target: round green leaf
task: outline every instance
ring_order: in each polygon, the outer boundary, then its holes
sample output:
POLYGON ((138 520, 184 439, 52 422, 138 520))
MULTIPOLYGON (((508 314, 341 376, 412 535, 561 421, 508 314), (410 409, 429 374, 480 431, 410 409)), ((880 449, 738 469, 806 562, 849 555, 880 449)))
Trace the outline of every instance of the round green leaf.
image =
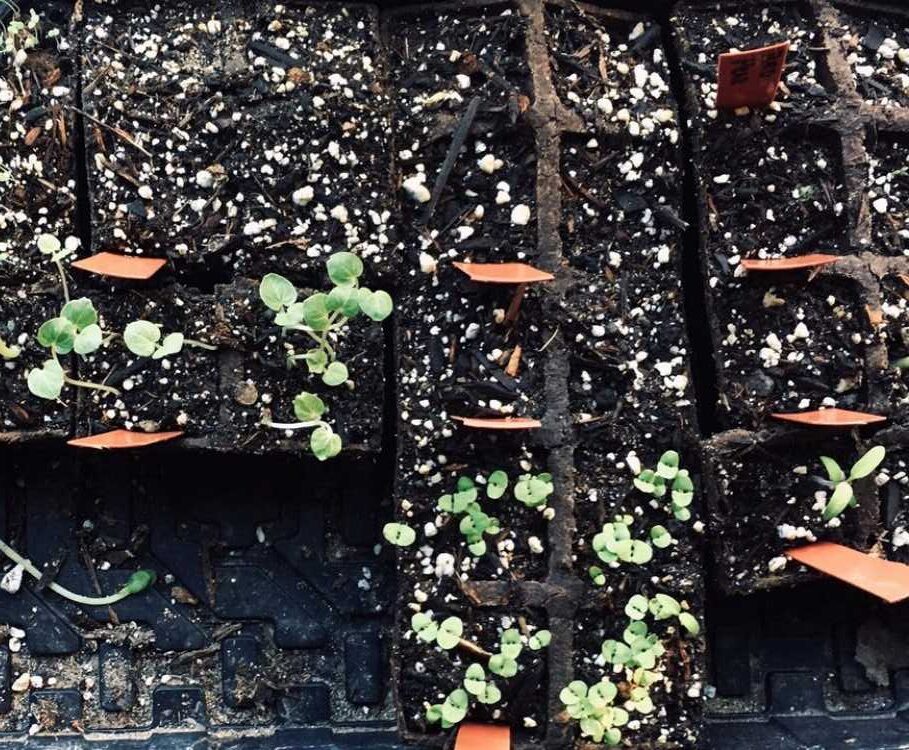
POLYGON ((331 386, 338 386, 346 382, 348 378, 348 369, 343 363, 336 361, 329 364, 322 375, 322 379, 325 384, 331 386))
POLYGON ((165 335, 162 341, 153 354, 153 359, 161 359, 165 357, 177 354, 182 350, 184 342, 184 334, 176 332, 165 335))
POLYGON ((314 331, 319 332, 327 330, 330 326, 329 313, 327 306, 327 296, 323 293, 316 293, 307 298, 302 304, 303 317, 304 323, 314 331))
POLYGON ((486 690, 485 671, 479 664, 471 664, 466 671, 464 682, 464 686, 468 693, 478 696, 486 690))
MULTIPOLYGON (((636 619, 627 626, 623 632, 623 640, 629 645, 636 642, 639 639, 647 636, 648 632, 648 625, 641 619, 636 619)), ((642 619, 647 611, 646 603, 643 608, 644 612, 641 616, 642 619)), ((626 614, 628 609, 626 605, 626 614)))
POLYGON ((260 281, 259 294, 261 299, 269 309, 278 312, 294 303, 297 298, 297 291, 291 282, 282 276, 270 272, 260 281))
POLYGON ((594 742, 598 743, 603 740, 605 729, 604 725, 597 719, 593 718, 585 718, 581 720, 579 725, 582 735, 590 737, 594 742))
POLYGON ((340 436, 336 435, 328 426, 323 425, 318 427, 311 433, 310 440, 310 446, 313 453, 318 460, 323 461, 338 455, 342 448, 342 442, 340 436))
POLYGON ((650 534, 652 544, 656 547, 662 549, 671 545, 673 540, 671 535, 665 527, 661 525, 656 525, 651 529, 650 534))
POLYGON ((447 617, 440 625, 436 640, 439 646, 447 650, 454 648, 458 644, 463 632, 463 623, 458 617, 447 617))
POLYGON ((426 712, 426 720, 431 724, 438 723, 442 717, 442 704, 435 704, 427 707, 426 712))
POLYGON ((327 365, 328 358, 324 350, 320 349, 312 349, 305 352, 304 357, 309 372, 315 374, 323 373, 327 365))
POLYGON ((486 705, 498 703, 502 697, 501 692, 495 684, 491 683, 485 683, 483 691, 476 695, 478 702, 486 705))
POLYGON ((430 642, 434 641, 438 630, 438 626, 429 614, 422 612, 418 612, 413 615, 411 619, 411 626, 419 639, 425 642, 430 642))
POLYGON ((671 479, 675 478, 678 472, 678 468, 680 459, 679 453, 673 450, 667 450, 660 458, 656 471, 657 475, 665 479, 671 479))
POLYGON ((552 636, 550 631, 543 629, 530 636, 528 643, 529 647, 533 650, 539 650, 546 647, 550 644, 552 636))
POLYGON ((416 532, 407 525, 398 523, 391 522, 386 524, 383 528, 383 537, 390 543, 397 546, 405 547, 413 544, 416 539, 416 532))
POLYGON ((678 617, 680 623, 690 635, 698 635, 700 631, 700 625, 694 616, 687 612, 681 612, 678 617))
POLYGON ((51 359, 44 362, 42 368, 34 368, 28 373, 27 384, 31 393, 41 398, 55 400, 59 398, 64 385, 64 370, 55 360, 51 359))
POLYGON ((500 650, 503 655, 510 659, 517 659, 523 649, 520 631, 513 629, 508 629, 503 632, 500 641, 500 650))
POLYGON ((368 290, 360 290, 359 303, 360 308, 366 316, 374 321, 380 322, 387 318, 393 310, 393 301, 390 295, 386 292, 382 290, 376 291, 365 296, 361 293, 368 290))
POLYGON ((302 422, 314 421, 320 419, 325 411, 325 404, 319 396, 308 392, 302 392, 294 398, 293 403, 294 412, 297 419, 302 422))
POLYGON ((641 620, 645 617, 648 610, 648 598, 640 594, 635 594, 628 601, 624 609, 626 615, 633 620, 641 620))
POLYGON ((327 309, 331 312, 340 311, 346 318, 353 318, 360 312, 360 308, 358 298, 358 290, 352 286, 338 286, 330 291, 326 303, 327 309))
POLYGON ((38 342, 44 347, 51 348, 61 354, 69 354, 73 348, 77 331, 72 322, 65 318, 59 317, 44 322, 39 328, 37 335, 38 342))
POLYGON ((518 670, 517 660, 509 658, 502 653, 498 653, 490 657, 488 664, 490 671, 497 675, 507 679, 516 675, 518 670))
POLYGON ((869 475, 878 467, 885 457, 886 453, 886 449, 882 446, 874 446, 867 452, 855 463, 850 471, 850 480, 854 480, 863 478, 869 475))
POLYGON ((464 689, 457 689, 448 695, 442 707, 442 718, 450 724, 456 724, 462 720, 466 715, 469 703, 469 695, 464 689))
POLYGON ((127 581, 124 588, 128 589, 131 594, 136 594, 141 592, 153 584, 156 578, 156 574, 153 570, 143 569, 134 572, 127 581))
POLYGON ((77 330, 81 330, 93 324, 97 323, 98 317, 97 313, 91 300, 87 298, 80 298, 71 301, 65 304, 61 311, 61 317, 67 319, 75 326, 77 330))
POLYGON ((632 653, 630 648, 625 644, 615 640, 610 639, 603 642, 601 649, 602 654, 605 660, 611 664, 626 664, 632 659, 632 653))
POLYGON ((56 236, 49 234, 40 234, 37 238, 37 247, 42 254, 53 255, 59 252, 61 248, 61 244, 59 240, 56 236))
POLYGON ((78 332, 74 339, 73 350, 78 354, 84 356, 97 350, 102 345, 103 336, 101 328, 96 324, 91 324, 78 332))
POLYGON ((586 683, 576 679, 560 691, 560 699, 565 706, 575 704, 586 698, 588 690, 586 683))
POLYGON ((304 306, 302 302, 295 302, 279 312, 275 315, 275 322, 278 326, 285 327, 292 327, 301 325, 304 320, 304 306))
POLYGON ((496 470, 488 477, 486 492, 487 496, 491 499, 499 499, 506 492, 509 482, 508 474, 502 470, 496 470))
POLYGON ((621 731, 615 727, 611 727, 605 731, 603 739, 608 746, 613 747, 617 746, 621 743, 622 737, 621 731))
POLYGON ((595 707, 602 708, 611 704, 617 694, 617 688, 611 681, 604 680, 591 687, 588 692, 588 698, 595 707))
POLYGON ((650 600, 649 605, 650 612, 657 620, 661 620, 678 615, 681 611, 681 607, 678 601, 666 594, 658 593, 650 600))
POLYGON ((363 273, 364 267, 360 258, 352 252, 336 252, 327 260, 326 265, 329 277, 333 283, 339 286, 349 286, 355 284, 360 275, 363 273))
POLYGON ((152 357, 156 351, 158 342, 161 337, 161 331, 159 325, 143 320, 138 320, 128 324, 123 332, 124 343, 131 352, 139 356, 152 357))

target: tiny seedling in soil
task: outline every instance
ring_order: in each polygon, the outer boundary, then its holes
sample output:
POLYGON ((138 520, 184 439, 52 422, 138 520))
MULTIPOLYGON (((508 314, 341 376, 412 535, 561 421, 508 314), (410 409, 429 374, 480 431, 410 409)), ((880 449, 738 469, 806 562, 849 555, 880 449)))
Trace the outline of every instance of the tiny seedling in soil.
POLYGON ((637 489, 658 499, 664 498, 668 487, 670 491, 670 504, 667 510, 679 521, 689 521, 692 515, 689 509, 694 497, 694 486, 687 470, 679 467, 680 459, 679 454, 672 449, 663 453, 655 470, 643 470, 634 480, 634 485, 637 489))
POLYGON ((628 723, 629 713, 622 707, 613 705, 618 694, 617 686, 605 678, 601 682, 588 686, 585 682, 578 680, 572 682, 560 691, 560 699, 565 706, 569 716, 579 722, 582 736, 589 737, 598 743, 605 742, 609 746, 618 746, 623 738, 620 728, 628 723))
MULTIPOLYGON (((463 638, 464 624, 458 617, 449 617, 437 624, 429 613, 419 612, 411 617, 411 626, 418 640, 448 650, 459 647, 471 654, 488 657, 487 667, 490 672, 504 679, 513 678, 519 670, 518 659, 524 647, 524 638, 517 629, 506 629, 501 635, 498 653, 490 655, 478 649, 474 643, 463 638)), ((495 704, 501 700, 502 693, 493 681, 486 679, 486 670, 481 664, 473 663, 466 670, 462 688, 458 687, 449 694, 442 703, 427 706, 426 717, 429 723, 440 723, 445 730, 455 725, 465 718, 469 710, 471 698, 482 704, 495 704)), ((549 630, 539 630, 526 638, 529 649, 536 651, 548 647, 552 637, 549 630)))
POLYGON ((823 520, 828 522, 837 517, 845 511, 847 507, 855 506, 857 502, 852 484, 854 481, 868 476, 880 465, 886 454, 886 449, 881 446, 874 446, 859 459, 851 468, 847 476, 839 465, 833 458, 826 456, 821 456, 820 461, 824 465, 829 481, 821 480, 824 485, 833 487, 833 492, 822 513, 823 520))
MULTIPOLYGON (((296 366, 302 359, 311 374, 318 374, 326 385, 336 387, 348 382, 348 367, 338 360, 330 339, 360 313, 376 322, 384 321, 393 311, 393 300, 385 290, 373 291, 358 285, 364 269, 362 261, 355 253, 339 252, 332 255, 326 263, 329 278, 334 286, 328 293, 316 292, 300 302, 298 290, 291 282, 279 274, 271 273, 262 278, 258 292, 265 305, 275 313, 275 322, 285 334, 296 332, 305 334, 316 346, 298 354, 288 354, 288 366, 296 366)), ((265 422, 267 426, 277 429, 290 430, 315 428, 310 436, 310 448, 318 460, 325 460, 338 454, 342 446, 340 437, 334 433, 330 425, 321 419, 326 409, 324 402, 313 394, 304 391, 294 399, 294 409, 298 423, 265 422)))
MULTIPOLYGON (((131 595, 140 593, 146 589, 154 582, 156 577, 154 571, 143 569, 133 573, 122 587, 116 592, 108 596, 96 597, 82 595, 71 591, 53 581, 48 584, 49 588, 62 597, 70 601, 87 606, 105 606, 115 604, 131 595)), ((44 578, 44 574, 29 561, 0 539, 0 551, 31 576, 40 581, 44 578)))

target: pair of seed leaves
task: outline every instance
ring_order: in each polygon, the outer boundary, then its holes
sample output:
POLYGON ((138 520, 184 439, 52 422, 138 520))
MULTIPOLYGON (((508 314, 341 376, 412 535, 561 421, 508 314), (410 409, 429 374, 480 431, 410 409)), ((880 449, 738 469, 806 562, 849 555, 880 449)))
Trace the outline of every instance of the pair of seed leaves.
MULTIPOLYGON (((60 355, 66 355, 73 352, 84 357, 96 351, 103 342, 103 332, 98 322, 98 314, 90 298, 79 298, 66 303, 61 310, 59 316, 44 322, 37 331, 37 341, 43 346, 60 355)), ((168 334, 162 338, 162 331, 159 325, 143 320, 128 323, 123 334, 124 343, 129 350, 138 356, 160 359, 181 352, 184 342, 184 335, 178 332, 168 334)), ((65 371, 55 358, 44 362, 43 367, 31 369, 27 377, 28 388, 34 395, 51 400, 59 399, 65 381, 65 371)))
MULTIPOLYGON (((342 448, 341 438, 326 424, 317 424, 310 436, 310 447, 314 455, 318 460, 323 461, 338 455, 342 448)), ((323 400, 318 396, 309 392, 302 392, 294 398, 293 407, 296 418, 302 422, 319 422, 327 409, 323 400)))
POLYGON ((582 735, 590 737, 596 742, 605 742, 612 747, 621 743, 621 731, 617 728, 623 726, 629 721, 629 713, 623 708, 612 705, 618 694, 617 687, 605 677, 601 682, 589 687, 581 680, 574 681, 560 691, 560 699, 565 706, 569 716, 579 721, 582 735))
POLYGON ((851 468, 848 477, 837 462, 831 457, 821 456, 820 460, 824 466, 830 481, 834 483, 834 490, 822 513, 823 520, 828 521, 838 516, 848 507, 856 505, 857 501, 855 497, 852 482, 868 476, 878 467, 885 457, 886 449, 882 446, 874 446, 861 457, 851 468))
MULTIPOLYGON (((649 562, 654 554, 651 545, 644 541, 632 538, 628 519, 605 524, 601 532, 595 535, 592 541, 592 547, 602 561, 607 563, 628 562, 640 565, 649 562)), ((666 528, 660 525, 656 525, 650 531, 651 543, 658 548, 665 548, 672 544, 673 538, 666 528)), ((595 580, 603 572, 594 566, 590 574, 595 580)))
POLYGON ((679 468, 680 457, 677 451, 668 450, 660 457, 656 470, 643 470, 633 481, 635 487, 639 490, 658 499, 666 496, 667 482, 671 482, 671 504, 670 509, 677 520, 684 521, 690 520, 691 514, 688 506, 692 503, 694 495, 694 485, 687 470, 679 468))
MULTIPOLYGON (((473 479, 464 475, 458 479, 455 493, 443 495, 437 500, 437 509, 455 515, 463 515, 459 523, 459 530, 465 536, 470 553, 479 557, 485 554, 487 547, 483 534, 493 535, 498 534, 501 530, 498 520, 484 512, 477 501, 479 493, 473 479)), ((487 481, 486 495, 493 499, 499 499, 504 493, 508 484, 508 478, 504 471, 494 471, 487 481)))

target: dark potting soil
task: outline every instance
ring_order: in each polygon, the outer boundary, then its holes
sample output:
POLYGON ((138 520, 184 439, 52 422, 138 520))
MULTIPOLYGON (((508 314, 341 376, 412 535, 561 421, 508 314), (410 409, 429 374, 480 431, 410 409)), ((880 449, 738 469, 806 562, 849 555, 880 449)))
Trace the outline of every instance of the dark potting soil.
POLYGON ((878 500, 872 479, 859 480, 854 486, 858 505, 847 509, 837 517, 826 523, 820 515, 830 495, 830 489, 817 480, 828 478, 819 456, 830 456, 842 466, 851 466, 872 444, 860 445, 846 435, 833 437, 813 431, 793 431, 763 440, 740 433, 722 433, 707 443, 706 452, 711 468, 707 490, 709 503, 711 539, 717 564, 714 569, 723 590, 741 593, 777 585, 784 580, 791 580, 799 567, 784 557, 785 549, 818 540, 834 541, 864 551, 874 542, 879 516, 878 500))
MULTIPOLYGON (((51 234, 72 247, 78 244, 78 231, 74 224, 76 211, 76 178, 74 152, 76 137, 72 108, 75 104, 75 41, 69 33, 69 11, 64 2, 42 3, 38 29, 20 33, 16 42, 26 55, 21 67, 13 64, 0 70, 0 226, 0 286, 41 283, 49 265, 37 249, 35 241, 39 234, 51 234), (26 35, 38 36, 38 44, 25 50, 26 35)), ((5 55, 3 59, 12 61, 12 55, 5 55)))
POLYGON ((374 263, 386 260, 388 208, 387 103, 378 79, 379 59, 375 13, 364 7, 258 4, 251 17, 241 8, 210 3, 190 8, 157 6, 141 15, 96 13, 87 18, 87 54, 93 63, 84 73, 86 108, 97 118, 128 133, 128 138, 88 122, 96 248, 167 256, 188 273, 207 272, 226 282, 234 271, 258 277, 266 272, 319 273, 326 257, 337 250, 353 250, 374 263), (150 159, 135 144, 155 155, 150 159))
POLYGON ((676 127, 675 105, 670 90, 670 76, 659 25, 649 20, 630 20, 597 14, 579 5, 564 8, 551 6, 546 7, 547 32, 553 81, 560 100, 579 115, 588 127, 604 130, 628 130, 633 135, 647 135, 676 127))
POLYGON ((909 232, 905 227, 909 211, 909 143, 901 139, 882 137, 869 150, 868 199, 871 207, 872 252, 883 255, 909 255, 909 232))
POLYGON ((856 89, 860 97, 867 103, 888 107, 901 107, 909 104, 909 77, 905 72, 905 61, 909 60, 909 18, 881 13, 870 14, 853 12, 841 7, 839 13, 843 26, 841 32, 837 34, 842 51, 851 68, 856 89))
POLYGON ((798 120, 811 107, 825 104, 829 100, 830 76, 823 63, 820 35, 807 2, 780 3, 772 2, 736 8, 725 5, 720 12, 717 3, 686 3, 672 15, 671 24, 682 41, 682 66, 691 83, 690 91, 695 95, 696 117, 700 126, 714 122, 719 127, 739 127, 741 120, 737 113, 716 110, 716 62, 720 54, 734 50, 754 49, 789 39, 790 44, 780 90, 769 110, 755 115, 766 122, 798 120))
POLYGON ((572 349, 571 402, 573 415, 580 420, 614 418, 623 410, 636 413, 648 426, 664 420, 688 422, 692 419, 691 388, 681 294, 680 194, 681 180, 671 149, 629 139, 616 141, 581 137, 567 142, 563 149, 563 248, 571 266, 578 271, 565 301, 566 333, 572 349))
POLYGON ((114 394, 80 388, 78 427, 81 434, 92 434, 118 428, 134 429, 147 432, 181 430, 190 436, 216 434, 219 429, 219 353, 185 343, 180 353, 157 359, 138 356, 125 347, 122 335, 127 325, 134 320, 147 320, 160 326, 162 337, 174 332, 183 333, 186 338, 218 347, 224 336, 223 323, 216 318, 213 297, 179 286, 156 289, 141 289, 97 291, 92 287, 77 287, 72 290, 73 299, 85 295, 92 300, 99 314, 99 323, 106 334, 118 334, 87 358, 79 358, 79 379, 114 387, 120 393, 114 394))
POLYGON ((879 491, 881 503, 882 519, 885 534, 882 539, 882 547, 889 559, 904 563, 909 563, 909 452, 904 446, 891 444, 887 446, 887 454, 878 474, 879 491))
MULTIPOLYGON (((332 341, 338 360, 348 365, 349 382, 336 387, 325 386, 319 374, 311 374, 303 361, 289 367, 287 355, 303 353, 310 348, 310 340, 303 335, 284 334, 274 322, 274 313, 266 308, 259 297, 257 281, 237 279, 232 285, 216 288, 217 317, 227 331, 227 343, 222 352, 220 432, 212 441, 223 449, 242 445, 244 450, 257 452, 277 447, 308 450, 310 429, 287 432, 262 426, 263 419, 281 423, 297 423, 293 408, 293 398, 304 390, 318 395, 328 408, 326 419, 347 447, 371 450, 378 449, 382 439, 385 404, 385 335, 383 326, 360 315, 337 333, 332 341)), ((300 289, 301 299, 314 290, 300 289)))
MULTIPOLYGON (((54 431, 66 434, 71 432, 76 396, 75 390, 67 386, 59 402, 39 398, 29 391, 26 378, 31 368, 40 368, 51 356, 50 351, 39 344, 36 333, 45 321, 57 316, 63 303, 55 292, 59 283, 55 277, 46 276, 31 285, 14 288, 3 288, 0 292, 0 340, 8 347, 18 349, 18 354, 11 358, 0 357, 2 372, 0 379, 0 432, 25 431, 29 432, 54 431)), ((72 373, 75 363, 68 357, 61 357, 61 365, 72 373)))
MULTIPOLYGON (((399 692, 403 707, 405 725, 409 731, 424 734, 433 732, 438 725, 428 725, 425 718, 425 706, 441 703, 452 690, 462 687, 466 670, 473 662, 485 666, 488 657, 478 656, 460 647, 446 651, 435 645, 419 641, 409 628, 412 610, 403 607, 401 626, 407 631, 399 641, 399 692)), ((517 660, 519 666, 517 674, 511 678, 502 678, 486 670, 486 679, 495 683, 502 693, 501 702, 488 706, 471 699, 470 717, 477 722, 509 722, 518 738, 533 739, 543 737, 547 722, 546 701, 541 699, 547 689, 546 650, 534 651, 525 645, 517 660)), ((545 614, 538 611, 527 611, 513 607, 501 612, 476 608, 464 603, 449 604, 446 600, 431 598, 422 606, 422 611, 431 612, 438 623, 450 616, 460 617, 464 625, 463 638, 491 654, 498 653, 502 631, 513 628, 527 635, 546 627, 545 614)))
POLYGON ((888 400, 892 410, 892 418, 904 423, 903 412, 909 400, 909 371, 906 367, 909 355, 909 284, 900 276, 886 276, 881 281, 881 309, 884 325, 877 330, 886 348, 885 369, 877 374, 879 379, 879 386, 888 400))
POLYGON ((728 288, 727 296, 714 300, 718 341, 717 357, 721 370, 718 420, 724 426, 763 427, 772 412, 792 412, 831 406, 858 408, 865 402, 864 351, 873 336, 866 313, 851 282, 823 278, 808 282, 804 275, 773 284, 757 273, 728 288))

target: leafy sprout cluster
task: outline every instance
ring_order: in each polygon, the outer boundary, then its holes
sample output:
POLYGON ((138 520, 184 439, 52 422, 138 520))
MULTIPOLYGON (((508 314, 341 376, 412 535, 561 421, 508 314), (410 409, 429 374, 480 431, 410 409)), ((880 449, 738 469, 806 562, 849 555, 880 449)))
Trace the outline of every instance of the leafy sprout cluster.
POLYGON ((694 497, 694 485, 687 470, 679 467, 680 459, 679 453, 673 450, 668 450, 661 456, 655 469, 644 469, 634 480, 634 486, 643 493, 650 495, 659 500, 665 497, 668 490, 670 503, 667 509, 677 520, 685 522, 691 519, 690 506, 694 497))
POLYGON ((37 46, 39 42, 39 35, 40 19, 34 9, 30 9, 28 19, 23 20, 19 6, 12 0, 0 0, 0 5, 7 7, 13 12, 13 20, 6 25, 0 24, 0 30, 3 36, 3 52, 12 56, 13 65, 18 68, 24 64, 26 57, 26 51, 37 46))
POLYGON ((651 598, 639 594, 632 595, 624 609, 630 621, 622 633, 622 640, 607 639, 602 643, 601 651, 604 661, 623 673, 621 684, 623 702, 621 706, 614 705, 619 692, 614 684, 607 678, 592 686, 580 681, 574 681, 561 691, 560 697, 570 717, 579 721, 582 736, 613 746, 618 745, 622 738, 620 727, 628 723, 630 711, 645 715, 653 712, 655 708, 650 692, 650 687, 664 678, 656 669, 658 661, 666 651, 658 635, 650 631, 645 619, 649 614, 657 621, 677 618, 682 627, 693 636, 700 632, 699 622, 675 599, 660 592, 651 598))
MULTIPOLYGON (((471 699, 483 704, 496 704, 502 699, 501 691, 494 681, 487 679, 487 671, 505 679, 513 678, 518 672, 518 659, 524 647, 523 637, 517 629, 507 629, 501 634, 498 653, 490 655, 485 669, 480 663, 472 663, 466 670, 462 685, 449 693, 442 703, 427 705, 426 718, 429 723, 441 723, 442 728, 450 728, 465 718, 469 710, 471 699)), ((464 626, 460 618, 452 616, 437 624, 429 613, 419 612, 411 617, 411 627, 419 640, 450 650, 460 646, 470 653, 481 653, 474 644, 463 639, 464 626)), ((551 633, 547 630, 538 630, 527 638, 527 644, 531 650, 537 651, 547 647, 551 641, 551 633)))
POLYGON ((847 507, 854 507, 857 503, 852 483, 866 477, 876 470, 886 455, 886 449, 882 446, 874 446, 868 451, 851 467, 848 476, 833 458, 826 456, 821 456, 820 461, 824 465, 829 481, 820 480, 827 486, 832 487, 833 491, 822 512, 823 521, 829 521, 837 517, 845 511, 847 507))
MULTIPOLYGON (((674 540, 668 530, 662 525, 656 525, 651 528, 649 534, 649 541, 632 538, 631 527, 634 520, 631 515, 617 516, 615 521, 604 525, 601 532, 594 536, 591 545, 600 560, 612 567, 619 567, 622 562, 643 565, 653 558, 653 546, 662 549, 670 546, 674 540)), ((589 567, 589 574, 594 583, 599 586, 606 584, 605 571, 596 565, 589 567)))
MULTIPOLYGON (((338 359, 332 342, 337 333, 361 313, 372 321, 381 322, 391 314, 393 307, 392 297, 385 290, 373 291, 360 285, 360 278, 364 270, 363 262, 356 254, 349 252, 336 252, 325 262, 329 278, 334 286, 328 293, 316 292, 299 302, 299 292, 289 280, 279 274, 269 273, 260 282, 259 295, 265 305, 275 313, 275 322, 285 334, 302 333, 315 345, 298 354, 291 345, 286 361, 291 368, 304 361, 310 374, 320 375, 324 384, 334 387, 347 383, 349 378, 348 367, 338 359)), ((342 446, 340 438, 322 418, 327 409, 320 397, 303 391, 294 400, 294 410, 298 423, 281 424, 267 421, 267 425, 277 429, 290 430, 314 428, 310 438, 310 448, 318 460, 326 460, 338 454, 342 446)))
MULTIPOLYGON (((30 391, 38 397, 50 400, 58 400, 65 385, 97 390, 119 395, 117 389, 103 384, 79 380, 70 377, 60 361, 59 356, 74 353, 84 358, 98 350, 104 342, 115 338, 117 334, 104 332, 99 324, 98 312, 89 298, 80 298, 65 302, 57 317, 45 321, 39 328, 37 335, 38 343, 50 351, 51 358, 45 361, 41 367, 31 369, 27 375, 27 383, 30 391)), ((127 324, 121 336, 127 349, 137 356, 158 359, 177 354, 187 345, 210 349, 215 349, 211 345, 185 338, 182 333, 176 332, 164 335, 160 326, 147 320, 138 320, 127 324)))
MULTIPOLYGON (((499 520, 484 512, 479 502, 480 492, 476 482, 471 477, 461 476, 457 481, 455 491, 441 495, 437 500, 436 509, 459 519, 459 531, 464 536, 471 554, 478 557, 484 555, 487 549, 485 536, 493 536, 502 532, 499 520)), ((513 487, 513 496, 520 502, 528 507, 545 510, 547 500, 554 490, 552 476, 547 473, 528 473, 519 476, 513 487)), ((388 542, 396 546, 408 547, 416 541, 416 532, 405 524, 393 522, 385 525, 383 535, 388 542)), ((505 495, 510 485, 508 474, 503 470, 494 470, 485 480, 485 496, 491 500, 499 500, 505 495)))

